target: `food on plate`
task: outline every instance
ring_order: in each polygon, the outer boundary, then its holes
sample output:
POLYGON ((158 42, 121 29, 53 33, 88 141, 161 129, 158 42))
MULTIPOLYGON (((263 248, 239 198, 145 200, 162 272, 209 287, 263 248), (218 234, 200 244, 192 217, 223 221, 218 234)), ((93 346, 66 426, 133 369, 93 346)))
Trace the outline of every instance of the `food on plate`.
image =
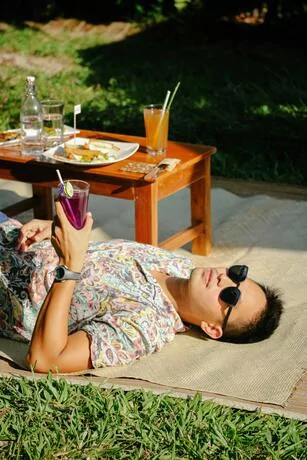
POLYGON ((78 144, 74 145, 70 144, 72 145, 65 145, 64 149, 66 157, 69 159, 76 159, 86 161, 91 161, 98 157, 101 153, 100 151, 96 150, 90 150, 86 144, 82 145, 78 145, 78 144))
POLYGON ((90 139, 88 142, 89 148, 98 148, 103 151, 105 150, 107 151, 111 150, 115 150, 119 151, 120 149, 119 147, 115 145, 111 142, 97 139, 90 139))
POLYGON ((19 131, 3 131, 1 132, 0 133, 0 142, 5 142, 14 140, 18 140, 20 136, 20 135, 19 131))
POLYGON ((82 162, 103 161, 108 161, 116 158, 116 152, 120 148, 109 142, 95 140, 95 141, 89 140, 83 144, 74 144, 72 143, 64 145, 64 151, 65 155, 68 159, 82 162))

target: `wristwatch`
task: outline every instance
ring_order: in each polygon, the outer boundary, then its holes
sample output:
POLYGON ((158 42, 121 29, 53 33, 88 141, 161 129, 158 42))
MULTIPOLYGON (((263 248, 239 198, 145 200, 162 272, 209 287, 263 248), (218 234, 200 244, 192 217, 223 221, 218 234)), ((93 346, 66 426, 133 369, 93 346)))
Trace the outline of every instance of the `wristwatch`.
POLYGON ((55 281, 59 281, 60 282, 66 280, 80 280, 81 276, 81 273, 72 271, 68 269, 68 267, 64 265, 60 265, 55 268, 55 281))

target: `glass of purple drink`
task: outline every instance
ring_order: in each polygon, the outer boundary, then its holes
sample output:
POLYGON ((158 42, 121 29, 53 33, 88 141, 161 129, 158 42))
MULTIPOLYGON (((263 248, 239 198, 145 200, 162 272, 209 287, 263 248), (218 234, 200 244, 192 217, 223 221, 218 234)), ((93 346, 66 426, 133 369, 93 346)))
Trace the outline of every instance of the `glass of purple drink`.
POLYGON ((89 185, 87 182, 80 180, 72 180, 74 179, 64 181, 64 187, 63 184, 59 184, 58 189, 58 198, 61 203, 67 217, 69 221, 76 229, 80 229, 84 226, 88 205, 89 189, 89 185))

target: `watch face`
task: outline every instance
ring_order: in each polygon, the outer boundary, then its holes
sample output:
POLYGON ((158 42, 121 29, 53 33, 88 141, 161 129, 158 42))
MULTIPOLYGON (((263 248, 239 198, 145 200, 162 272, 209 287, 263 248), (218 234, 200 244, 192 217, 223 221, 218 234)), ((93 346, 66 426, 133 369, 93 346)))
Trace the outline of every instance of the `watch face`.
POLYGON ((60 266, 59 266, 57 267, 56 267, 55 271, 55 275, 56 279, 60 279, 59 280, 63 279, 64 275, 65 275, 65 271, 64 267, 60 266))
POLYGON ((55 280, 61 281, 66 280, 79 280, 81 274, 77 272, 70 271, 65 265, 61 265, 55 268, 55 280))

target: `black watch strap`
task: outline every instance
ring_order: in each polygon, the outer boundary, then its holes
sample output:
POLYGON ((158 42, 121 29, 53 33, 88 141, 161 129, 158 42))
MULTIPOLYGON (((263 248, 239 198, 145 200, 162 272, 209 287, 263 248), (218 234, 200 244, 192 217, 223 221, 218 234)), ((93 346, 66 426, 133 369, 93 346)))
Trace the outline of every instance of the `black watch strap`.
POLYGON ((60 265, 55 268, 55 281, 59 281, 59 282, 67 280, 80 280, 81 277, 81 273, 72 271, 66 266, 64 265, 60 265))

